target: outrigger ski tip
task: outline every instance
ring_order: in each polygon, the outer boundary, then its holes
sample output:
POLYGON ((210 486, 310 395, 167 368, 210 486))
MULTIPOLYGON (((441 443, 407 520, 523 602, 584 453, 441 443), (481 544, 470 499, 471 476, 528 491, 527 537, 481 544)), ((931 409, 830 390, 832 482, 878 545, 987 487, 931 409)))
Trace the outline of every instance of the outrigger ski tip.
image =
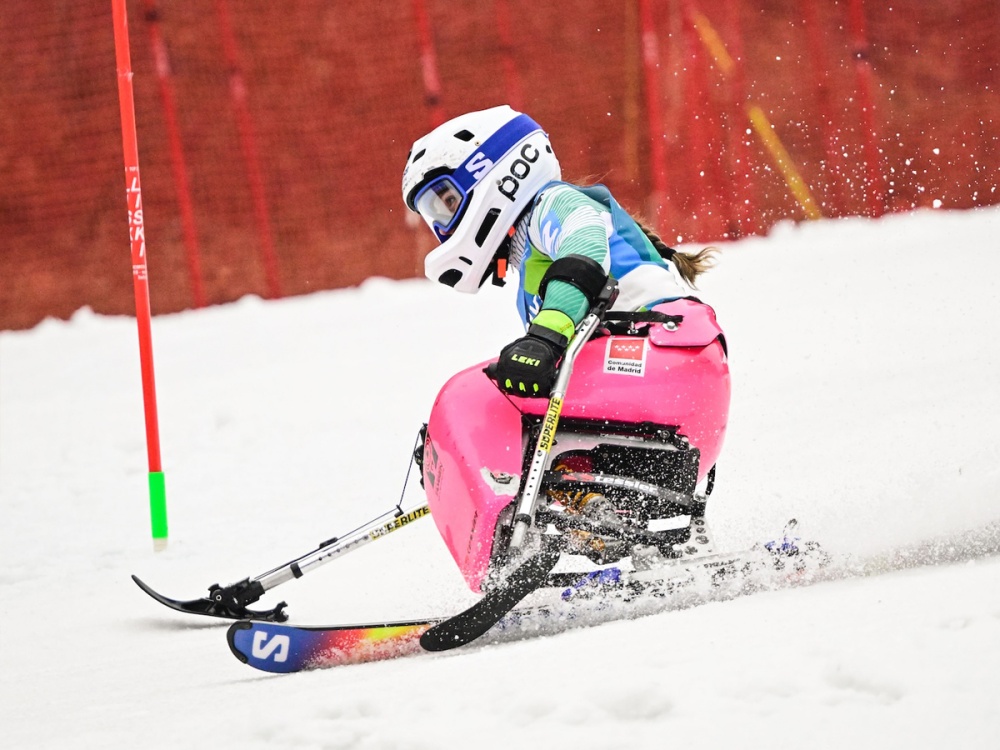
POLYGON ((449 650, 465 645, 482 636, 498 623, 527 596, 547 583, 549 575, 559 560, 561 554, 556 550, 543 550, 530 557, 499 585, 487 593, 476 603, 461 613, 437 623, 420 636, 420 645, 424 650, 433 652, 449 650))
POLYGON ((271 610, 249 610, 245 605, 257 600, 259 596, 252 582, 248 580, 225 587, 214 585, 209 589, 209 596, 204 598, 182 601, 163 596, 133 574, 131 578, 139 587, 153 599, 170 608, 183 613, 196 614, 231 620, 256 620, 272 622, 286 622, 289 616, 283 611, 287 603, 281 602, 271 610))

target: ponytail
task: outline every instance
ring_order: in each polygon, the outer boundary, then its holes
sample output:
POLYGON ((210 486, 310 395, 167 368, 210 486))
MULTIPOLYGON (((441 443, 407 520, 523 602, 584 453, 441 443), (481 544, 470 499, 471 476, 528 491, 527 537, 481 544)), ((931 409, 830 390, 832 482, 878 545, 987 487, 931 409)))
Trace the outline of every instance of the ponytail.
POLYGON ((698 276, 714 266, 717 249, 713 247, 707 247, 695 253, 686 253, 678 251, 666 245, 656 232, 641 222, 637 221, 639 227, 663 258, 672 262, 686 282, 695 288, 695 281, 698 276))

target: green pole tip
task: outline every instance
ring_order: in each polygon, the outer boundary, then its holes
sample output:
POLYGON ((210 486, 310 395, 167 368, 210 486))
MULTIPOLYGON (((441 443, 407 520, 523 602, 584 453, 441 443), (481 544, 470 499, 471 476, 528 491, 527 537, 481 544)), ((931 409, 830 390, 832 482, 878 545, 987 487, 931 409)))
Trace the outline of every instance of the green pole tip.
POLYGON ((164 474, 160 472, 149 472, 150 511, 152 534, 154 542, 162 541, 162 546, 153 545, 155 549, 165 548, 168 535, 168 530, 164 474))

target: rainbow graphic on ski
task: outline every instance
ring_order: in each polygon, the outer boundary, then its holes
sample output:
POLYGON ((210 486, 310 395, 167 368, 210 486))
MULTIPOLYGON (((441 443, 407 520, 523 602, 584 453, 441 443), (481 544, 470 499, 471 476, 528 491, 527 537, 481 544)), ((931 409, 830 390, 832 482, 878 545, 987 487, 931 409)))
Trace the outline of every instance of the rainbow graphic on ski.
POLYGON ((276 673, 285 673, 391 659, 418 653, 422 650, 419 641, 421 635, 440 620, 433 619, 420 621, 348 626, 335 628, 317 628, 299 627, 267 622, 236 622, 230 628, 227 635, 230 649, 239 660, 259 670, 276 673))

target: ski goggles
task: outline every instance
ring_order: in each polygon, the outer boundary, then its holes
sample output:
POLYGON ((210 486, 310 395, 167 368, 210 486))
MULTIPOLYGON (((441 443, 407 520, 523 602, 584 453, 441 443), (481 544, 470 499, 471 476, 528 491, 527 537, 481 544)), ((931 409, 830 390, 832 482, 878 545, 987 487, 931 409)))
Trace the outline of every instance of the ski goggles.
POLYGON ((414 205, 418 213, 429 223, 439 236, 451 234, 460 217, 468 197, 468 193, 450 176, 443 176, 429 182, 416 196, 414 205))

